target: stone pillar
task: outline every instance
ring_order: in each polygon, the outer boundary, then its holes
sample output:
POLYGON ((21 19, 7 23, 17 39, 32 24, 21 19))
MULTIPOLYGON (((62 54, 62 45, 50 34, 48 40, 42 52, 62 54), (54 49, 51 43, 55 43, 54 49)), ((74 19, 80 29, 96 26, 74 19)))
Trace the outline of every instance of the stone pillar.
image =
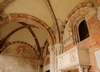
POLYGON ((50 45, 48 48, 50 53, 50 72, 56 72, 55 66, 56 64, 55 60, 56 58, 55 48, 54 45, 50 45))
POLYGON ((80 66, 76 67, 78 68, 79 72, 83 72, 83 67, 80 66))
POLYGON ((61 54, 62 54, 62 44, 61 43, 57 43, 56 45, 55 43, 56 54, 57 56, 61 54))
MULTIPOLYGON (((60 43, 59 43, 55 44, 55 46, 56 56, 60 55, 61 53, 62 55, 62 44, 60 43)), ((56 65, 55 64, 56 72, 60 72, 62 71, 57 71, 57 65, 58 67, 57 59, 58 58, 55 59, 56 65)))

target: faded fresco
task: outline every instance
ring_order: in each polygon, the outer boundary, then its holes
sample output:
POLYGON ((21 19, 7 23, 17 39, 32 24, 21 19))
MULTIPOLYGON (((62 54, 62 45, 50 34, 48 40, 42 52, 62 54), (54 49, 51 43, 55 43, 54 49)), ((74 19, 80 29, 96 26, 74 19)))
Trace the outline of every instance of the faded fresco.
POLYGON ((1 52, 0 59, 0 72, 37 72, 37 67, 38 67, 37 63, 35 50, 34 50, 30 47, 27 45, 19 43, 14 43, 16 44, 12 44, 6 47, 2 53, 1 52))

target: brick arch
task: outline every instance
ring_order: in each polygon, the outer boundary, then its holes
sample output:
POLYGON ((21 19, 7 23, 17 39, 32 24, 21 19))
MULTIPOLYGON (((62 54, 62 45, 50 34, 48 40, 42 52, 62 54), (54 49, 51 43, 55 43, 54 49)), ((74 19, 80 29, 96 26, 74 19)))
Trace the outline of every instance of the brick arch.
MULTIPOLYGON (((90 7, 87 7, 87 6, 86 7, 82 7, 75 11, 72 15, 71 14, 67 22, 64 30, 63 41, 66 42, 65 44, 66 44, 69 38, 72 38, 73 40, 72 42, 74 42, 75 39, 74 39, 75 37, 74 36, 73 30, 76 30, 73 28, 75 24, 76 26, 79 25, 79 24, 84 18, 87 22, 90 18, 96 14, 96 11, 93 8, 90 7), (65 36, 67 31, 67 32, 68 35, 67 36, 65 36), (88 18, 86 18, 86 15, 88 18), (67 38, 64 38, 64 37, 67 37, 67 38), (82 19, 80 19, 81 17, 82 19), (66 30, 68 30, 66 31, 66 30), (67 40, 67 41, 66 40, 67 40)), ((87 25, 88 26, 88 25, 87 25)))
POLYGON ((79 9, 86 6, 86 2, 81 2, 83 3, 80 3, 72 9, 70 13, 67 15, 68 19, 79 9))
POLYGON ((33 25, 42 30, 46 33, 49 43, 50 44, 54 44, 55 40, 55 38, 50 28, 46 23, 39 19, 33 16, 27 14, 21 13, 9 13, 8 16, 8 18, 9 16, 8 21, 23 22, 24 22, 24 23, 33 25))

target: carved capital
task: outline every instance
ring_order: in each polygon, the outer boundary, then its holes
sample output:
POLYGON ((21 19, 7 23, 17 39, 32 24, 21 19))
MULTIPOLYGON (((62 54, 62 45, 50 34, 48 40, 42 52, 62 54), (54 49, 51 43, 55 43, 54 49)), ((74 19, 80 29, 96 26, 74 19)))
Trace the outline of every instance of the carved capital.
POLYGON ((61 43, 57 43, 56 45, 55 43, 56 54, 59 55, 63 52, 62 51, 63 45, 61 43))
POLYGON ((55 53, 55 46, 54 45, 50 45, 48 48, 48 49, 50 53, 53 52, 55 53))

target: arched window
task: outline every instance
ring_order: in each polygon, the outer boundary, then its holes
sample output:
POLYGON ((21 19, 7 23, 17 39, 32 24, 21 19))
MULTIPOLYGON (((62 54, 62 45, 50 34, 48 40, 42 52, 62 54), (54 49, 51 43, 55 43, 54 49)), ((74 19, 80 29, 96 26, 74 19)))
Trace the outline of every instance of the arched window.
POLYGON ((76 44, 85 39, 88 37, 89 37, 89 33, 86 21, 84 17, 82 16, 78 16, 80 17, 77 17, 73 24, 72 29, 72 34, 73 40, 73 44, 76 44))
POLYGON ((81 41, 87 38, 88 36, 89 38, 89 34, 86 22, 84 19, 80 24, 78 28, 80 40, 81 41))

